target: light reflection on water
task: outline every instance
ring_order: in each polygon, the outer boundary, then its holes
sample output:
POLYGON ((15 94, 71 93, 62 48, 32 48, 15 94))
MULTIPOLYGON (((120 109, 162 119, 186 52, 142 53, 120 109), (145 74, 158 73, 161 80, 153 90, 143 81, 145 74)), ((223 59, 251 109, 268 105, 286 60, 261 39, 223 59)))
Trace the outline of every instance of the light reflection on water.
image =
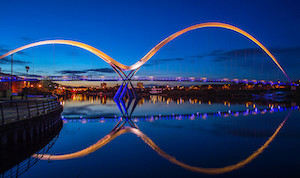
POLYGON ((110 133, 105 136, 94 144, 82 150, 72 153, 64 154, 60 155, 46 154, 35 154, 32 156, 36 158, 40 158, 43 160, 64 160, 77 158, 81 157, 86 156, 96 151, 104 146, 109 143, 117 137, 126 133, 132 133, 139 137, 150 147, 161 156, 166 159, 172 163, 177 165, 188 170, 195 172, 207 174, 221 174, 233 171, 242 167, 248 164, 252 161, 258 156, 263 153, 263 152, 275 138, 291 114, 291 110, 283 121, 265 143, 249 156, 235 164, 222 167, 218 168, 206 168, 188 165, 178 160, 174 157, 165 152, 161 149, 146 135, 138 128, 134 122, 131 122, 131 119, 126 119, 124 123, 124 121, 120 120, 110 133), (128 122, 132 127, 124 126, 128 122))
MULTIPOLYGON (((221 111, 222 112, 230 110, 234 111, 238 111, 257 108, 259 109, 272 107, 277 108, 279 104, 254 103, 253 101, 241 102, 219 101, 203 101, 199 99, 190 99, 178 98, 174 99, 157 95, 150 95, 150 98, 141 98, 138 102, 138 104, 132 116, 157 115, 185 114, 198 113, 209 113, 221 111)), ((71 117, 75 117, 79 118, 80 116, 85 117, 109 117, 122 116, 117 106, 112 98, 104 97, 88 97, 84 95, 74 95, 70 98, 62 101, 64 108, 62 115, 69 118, 71 117)))
MULTIPOLYGON (((169 100, 162 97, 155 96, 140 101, 134 113, 138 116, 143 115, 146 110, 149 114, 157 115, 167 108, 171 119, 147 116, 137 120, 133 115, 133 120, 137 125, 139 129, 129 131, 125 134, 121 132, 120 137, 106 137, 117 124, 120 114, 113 100, 100 98, 86 101, 65 101, 64 108, 64 117, 84 115, 79 108, 86 106, 88 112, 112 108, 118 117, 110 119, 98 115, 98 119, 81 118, 77 119, 64 119, 65 124, 56 143, 48 153, 62 155, 83 150, 96 143, 102 138, 113 139, 101 146, 101 149, 97 150, 98 147, 92 147, 91 152, 83 157, 69 160, 51 160, 51 156, 45 157, 48 161, 41 161, 26 173, 24 177, 55 177, 59 172, 59 177, 97 177, 101 176, 108 177, 187 177, 210 176, 206 174, 200 174, 195 172, 209 173, 204 171, 197 171, 197 167, 212 168, 226 168, 226 171, 217 172, 222 177, 240 176, 245 177, 288 176, 300 174, 291 167, 299 164, 296 160, 300 158, 298 151, 300 147, 299 143, 300 133, 298 128, 300 112, 298 107, 294 107, 285 124, 285 119, 291 110, 275 104, 265 105, 249 102, 237 104, 227 101, 220 103, 215 103, 211 101, 180 100, 169 100), (193 117, 182 117, 186 113, 187 115, 197 112, 218 113, 219 110, 223 111, 221 115, 208 114, 205 118, 200 114, 193 117), (236 110, 250 110, 252 114, 235 114, 236 110), (71 115, 66 114, 67 110, 70 114, 72 109, 76 111, 77 107, 78 113, 71 115), (235 164, 238 169, 233 170, 235 164), (211 112, 206 111, 211 108, 211 112), (137 134, 128 134, 133 132, 137 134)), ((103 112, 99 112, 88 116, 96 115, 103 112)))

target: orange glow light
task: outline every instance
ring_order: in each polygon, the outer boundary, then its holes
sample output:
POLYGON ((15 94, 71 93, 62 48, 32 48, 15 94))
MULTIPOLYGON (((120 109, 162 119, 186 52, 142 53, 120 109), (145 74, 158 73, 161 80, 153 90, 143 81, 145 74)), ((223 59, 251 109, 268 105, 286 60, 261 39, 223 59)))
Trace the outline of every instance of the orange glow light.
POLYGON ((119 67, 121 70, 134 70, 139 68, 149 60, 151 59, 151 57, 165 45, 174 39, 181 35, 185 33, 196 29, 212 27, 217 28, 222 28, 231 30, 236 32, 244 36, 253 42, 257 45, 268 55, 287 78, 291 82, 288 76, 275 57, 265 46, 250 34, 237 27, 225 23, 215 22, 208 22, 206 23, 202 23, 188 27, 173 34, 166 38, 149 51, 146 55, 134 64, 130 66, 125 65, 118 62, 103 52, 89 45, 79 42, 68 40, 47 40, 33 43, 29 44, 8 52, 0 57, 0 59, 6 57, 15 53, 32 47, 50 44, 62 44, 74 46, 84 49, 94 54, 102 59, 110 65, 119 67))

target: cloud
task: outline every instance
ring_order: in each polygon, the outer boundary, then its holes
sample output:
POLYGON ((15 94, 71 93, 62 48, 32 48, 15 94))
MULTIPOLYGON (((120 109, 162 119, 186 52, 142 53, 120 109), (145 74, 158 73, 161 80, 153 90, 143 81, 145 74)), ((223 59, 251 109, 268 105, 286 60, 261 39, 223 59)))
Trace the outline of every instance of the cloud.
MULTIPOLYGON (((227 50, 227 52, 223 50, 215 50, 207 54, 209 56, 214 56, 223 55, 228 52, 227 50)), ((232 50, 232 51, 236 51, 237 50, 232 50)), ((231 52, 231 51, 230 51, 230 52, 231 52)))
POLYGON ((38 73, 50 73, 48 71, 40 70, 35 71, 38 73))
POLYGON ((1 55, 6 53, 10 51, 9 50, 4 48, 0 46, 0 51, 1 55))
POLYGON ((87 73, 85 71, 77 70, 60 70, 62 71, 58 71, 58 73, 63 74, 70 74, 71 75, 80 74, 87 73))
MULTIPOLYGON (((217 50, 206 54, 206 58, 215 64, 219 63, 218 67, 226 66, 230 66, 230 69, 235 70, 240 74, 247 75, 251 73, 251 77, 257 76, 258 77, 264 77, 271 78, 271 76, 275 74, 276 65, 268 55, 261 49, 257 47, 258 48, 247 48, 231 50, 217 50), (253 73, 258 72, 255 74, 253 73)), ((293 47, 271 48, 268 50, 275 56, 279 63, 289 76, 293 80, 298 79, 300 74, 299 68, 300 62, 300 46, 293 47)))
MULTIPOLYGON (((12 50, 14 49, 8 49, 10 48, 6 45, 0 45, 0 55, 2 55, 12 50)), ((22 55, 28 56, 28 54, 22 51, 18 51, 20 52, 17 52, 17 54, 22 55)))
POLYGON ((182 61, 186 59, 183 58, 166 58, 162 59, 151 59, 150 61, 143 65, 143 66, 147 67, 152 66, 157 63, 161 64, 166 62, 175 61, 182 61))
MULTIPOLYGON (((246 58, 254 58, 252 57, 259 58, 263 58, 267 56, 265 52, 262 49, 258 48, 243 48, 245 49, 227 50, 229 51, 220 50, 216 50, 211 52, 206 55, 212 57, 212 61, 216 62, 220 62, 228 60, 246 58)), ((278 60, 282 59, 286 60, 289 59, 293 59, 293 61, 297 61, 298 60, 295 60, 300 58, 300 47, 292 47, 288 48, 274 48, 270 49, 270 52, 274 54, 277 58, 278 60)))
POLYGON ((108 73, 114 73, 115 71, 113 69, 109 68, 100 68, 96 69, 90 69, 85 71, 89 72, 93 72, 108 73))
POLYGON ((79 53, 75 51, 66 51, 66 54, 73 57, 74 56, 80 56, 80 53, 79 53))
MULTIPOLYGON (((28 74, 29 77, 43 77, 40 75, 32 74, 28 74)), ((24 73, 21 75, 26 76, 28 75, 24 73)))
POLYGON ((23 37, 18 37, 18 39, 19 39, 26 42, 31 42, 35 40, 33 38, 27 37, 21 36, 23 37))
POLYGON ((191 56, 188 57, 192 58, 202 58, 206 56, 203 55, 195 55, 191 56))
MULTIPOLYGON (((25 65, 30 63, 32 63, 24 60, 19 60, 13 59, 13 64, 16 65, 25 65)), ((11 63, 11 59, 10 59, 6 57, 7 58, 4 58, 0 60, 0 64, 10 64, 11 63)))
POLYGON ((85 74, 89 72, 105 73, 114 73, 114 70, 109 68, 97 68, 95 69, 78 70, 65 70, 57 71, 61 74, 74 75, 81 74, 85 74))
POLYGON ((158 61, 162 62, 175 61, 181 61, 185 59, 183 58, 168 58, 164 59, 155 59, 158 61))
POLYGON ((14 75, 22 76, 35 77, 41 77, 41 75, 29 74, 27 76, 27 73, 19 72, 14 72, 14 75))

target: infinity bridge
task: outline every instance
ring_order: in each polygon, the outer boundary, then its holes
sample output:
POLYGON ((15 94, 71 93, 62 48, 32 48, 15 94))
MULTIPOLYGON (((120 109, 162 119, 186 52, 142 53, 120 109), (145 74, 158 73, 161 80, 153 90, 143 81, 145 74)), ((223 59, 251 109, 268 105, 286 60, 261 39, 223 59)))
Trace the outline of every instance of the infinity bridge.
POLYGON ((189 27, 179 31, 171 35, 159 43, 153 48, 143 57, 133 65, 129 66, 122 64, 112 58, 108 55, 98 49, 86 44, 80 42, 68 40, 60 40, 62 39, 54 40, 48 40, 32 43, 21 47, 11 51, 1 56, 0 55, 0 60, 7 56, 12 55, 18 52, 32 47, 50 44, 62 44, 74 46, 84 49, 94 54, 102 59, 110 65, 114 70, 124 81, 129 80, 135 75, 142 65, 152 58, 151 57, 165 45, 174 39, 183 34, 192 30, 211 27, 228 29, 236 32, 244 36, 253 42, 257 45, 269 56, 279 69, 280 69, 290 82, 292 82, 288 76, 273 54, 260 42, 250 34, 237 27, 225 23, 213 22, 208 22, 206 23, 202 23, 195 25, 189 27), (125 75, 124 71, 129 71, 129 73, 125 75))

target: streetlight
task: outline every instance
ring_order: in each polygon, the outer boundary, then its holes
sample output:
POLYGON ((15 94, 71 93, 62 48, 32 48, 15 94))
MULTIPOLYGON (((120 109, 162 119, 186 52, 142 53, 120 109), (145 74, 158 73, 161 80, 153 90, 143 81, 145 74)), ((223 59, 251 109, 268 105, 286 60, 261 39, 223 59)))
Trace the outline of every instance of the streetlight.
MULTIPOLYGON (((12 100, 12 91, 13 89, 12 84, 13 70, 13 53, 11 56, 11 69, 10 82, 10 90, 11 88, 10 100, 12 100)), ((12 106, 12 101, 11 104, 12 106)))
POLYGON ((30 68, 29 66, 25 66, 25 67, 27 74, 27 79, 28 77, 28 72, 30 68))
MULTIPOLYGON (((27 76, 26 79, 28 80, 28 72, 30 68, 29 66, 25 66, 26 72, 27 72, 27 76)), ((29 86, 30 85, 28 81, 28 83, 27 86, 29 86)))

